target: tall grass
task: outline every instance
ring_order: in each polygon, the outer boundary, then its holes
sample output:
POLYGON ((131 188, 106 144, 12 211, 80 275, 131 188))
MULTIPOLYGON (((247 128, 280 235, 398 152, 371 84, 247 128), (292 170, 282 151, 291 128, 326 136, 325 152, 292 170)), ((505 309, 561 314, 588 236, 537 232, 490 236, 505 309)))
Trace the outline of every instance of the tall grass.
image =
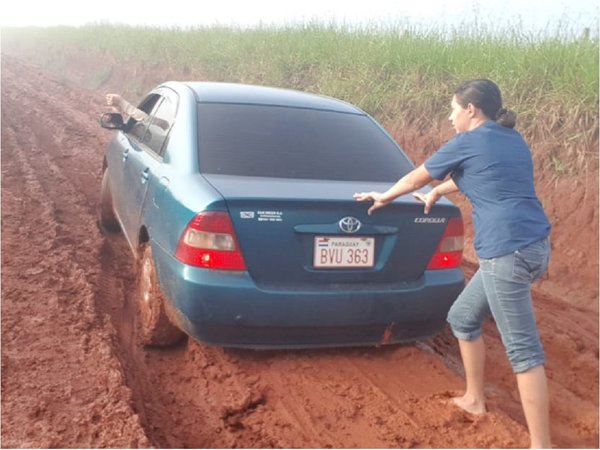
MULTIPOLYGON (((240 29, 225 27, 206 27, 187 29, 170 29, 106 25, 2 30, 2 51, 14 54, 44 56, 43 64, 59 68, 71 51, 106 58, 116 65, 134 65, 142 70, 160 68, 181 77, 262 84, 300 89, 340 98, 357 105, 382 121, 393 121, 425 131, 430 125, 447 117, 451 93, 460 80, 485 77, 495 80, 503 90, 505 105, 519 113, 519 129, 531 138, 540 141, 556 139, 559 144, 552 158, 579 158, 582 162, 589 160, 589 149, 598 140, 598 30, 589 30, 580 37, 561 28, 536 34, 527 34, 516 28, 495 28, 476 24, 466 24, 455 29, 425 28, 402 24, 384 27, 349 28, 333 24, 307 23, 302 25, 240 29), (567 155, 569 147, 576 153, 567 155)), ((138 86, 139 94, 153 86, 138 86)), ((96 77, 104 80, 107 76, 106 72, 96 77)))

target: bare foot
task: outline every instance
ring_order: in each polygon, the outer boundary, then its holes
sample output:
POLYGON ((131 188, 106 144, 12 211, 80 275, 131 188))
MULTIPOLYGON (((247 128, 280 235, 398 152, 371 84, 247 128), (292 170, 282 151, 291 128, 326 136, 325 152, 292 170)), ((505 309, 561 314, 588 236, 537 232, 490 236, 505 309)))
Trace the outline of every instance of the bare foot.
POLYGON ((463 410, 471 414, 478 415, 484 414, 486 411, 485 403, 472 398, 472 397, 465 395, 461 397, 456 397, 452 398, 453 403, 463 410))

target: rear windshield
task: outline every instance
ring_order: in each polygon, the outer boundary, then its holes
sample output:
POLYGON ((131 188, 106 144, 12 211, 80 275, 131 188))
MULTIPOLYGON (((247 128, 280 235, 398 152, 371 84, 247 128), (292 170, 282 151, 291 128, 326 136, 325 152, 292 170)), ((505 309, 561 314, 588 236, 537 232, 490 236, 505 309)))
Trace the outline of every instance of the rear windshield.
POLYGON ((363 115, 299 108, 253 105, 199 103, 198 108, 199 132, 199 155, 200 171, 204 173, 247 176, 333 180, 394 182, 413 168, 411 164, 395 143, 370 119, 363 115))

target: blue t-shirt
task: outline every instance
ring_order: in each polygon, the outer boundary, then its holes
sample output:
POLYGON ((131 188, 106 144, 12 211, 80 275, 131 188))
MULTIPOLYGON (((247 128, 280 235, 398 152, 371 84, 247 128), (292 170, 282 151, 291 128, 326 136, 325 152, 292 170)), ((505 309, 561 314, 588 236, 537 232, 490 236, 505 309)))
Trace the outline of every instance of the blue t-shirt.
POLYGON ((506 255, 548 236, 551 228, 542 206, 535 192, 533 176, 533 165, 529 147, 517 131, 500 125, 492 121, 488 121, 471 131, 458 134, 435 153, 425 163, 425 168, 434 179, 443 180, 449 173, 458 187, 469 199, 473 207, 473 220, 475 231, 474 244, 478 257, 485 259, 506 255))

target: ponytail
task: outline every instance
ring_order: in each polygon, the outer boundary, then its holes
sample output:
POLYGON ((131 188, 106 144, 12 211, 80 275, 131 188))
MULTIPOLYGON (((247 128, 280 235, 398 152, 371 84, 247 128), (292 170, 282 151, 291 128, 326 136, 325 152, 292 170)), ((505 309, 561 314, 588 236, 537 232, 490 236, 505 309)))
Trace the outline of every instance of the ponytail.
POLYGON ((511 129, 515 127, 516 123, 516 117, 517 119, 516 113, 510 110, 504 108, 500 108, 497 112, 494 119, 497 123, 503 126, 511 129))

